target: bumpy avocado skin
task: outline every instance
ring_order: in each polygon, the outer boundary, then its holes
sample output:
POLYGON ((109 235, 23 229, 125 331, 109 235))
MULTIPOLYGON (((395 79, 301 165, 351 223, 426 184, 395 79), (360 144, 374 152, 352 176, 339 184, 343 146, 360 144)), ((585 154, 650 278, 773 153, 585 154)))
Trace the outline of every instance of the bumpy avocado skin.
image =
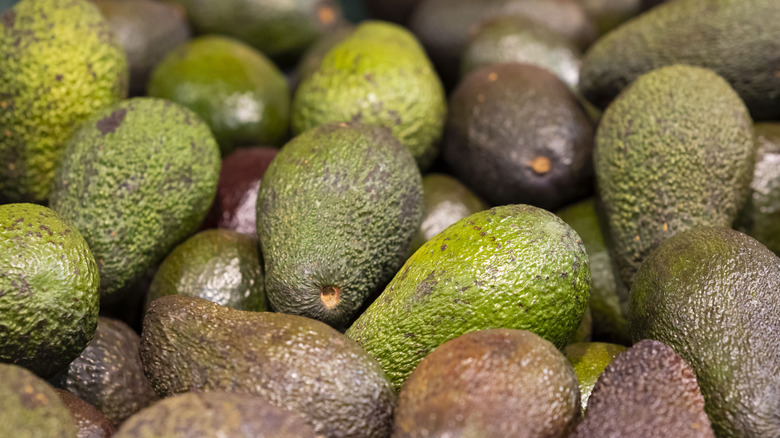
POLYGON ((77 430, 73 420, 68 410, 60 400, 54 389, 44 381, 24 368, 9 364, 0 364, 0 425, 0 433, 3 437, 26 438, 77 438, 77 430))
POLYGON ((152 302, 145 318, 140 351, 145 371, 157 393, 163 396, 194 390, 214 391, 221 390, 253 394, 266 398, 271 403, 302 415, 318 434, 328 437, 386 437, 390 432, 396 395, 390 382, 377 362, 355 343, 327 325, 309 318, 279 313, 238 311, 200 299, 180 296, 166 296, 152 302))
POLYGON ((116 103, 127 95, 128 79, 127 65, 123 48, 116 42, 108 24, 94 5, 85 0, 24 0, 0 15, 0 57, 3 61, 0 71, 0 163, 0 202, 43 202, 49 198, 52 179, 66 142, 81 122, 93 113, 116 103))
POLYGON ((626 350, 625 346, 613 344, 596 342, 582 342, 568 345, 563 351, 573 368, 579 384, 580 394, 581 410, 584 415, 590 395, 594 386, 599 377, 609 363, 619 354, 626 350))
POLYGON ((133 98, 95 114, 81 126, 69 143, 55 177, 50 206, 82 231, 98 263, 101 283, 101 300, 105 302, 121 299, 123 289, 144 274, 149 267, 156 264, 177 244, 197 230, 214 200, 220 167, 219 148, 208 128, 194 113, 174 103, 154 98, 133 98))
POLYGON ((129 419, 113 437, 118 438, 177 438, 185 436, 194 437, 265 438, 316 438, 313 429, 299 417, 260 398, 245 394, 222 392, 197 393, 193 392, 167 398, 144 410, 129 419))
POLYGON ((603 204, 609 232, 609 248, 617 267, 619 280, 628 288, 632 283, 637 269, 650 252, 666 239, 679 232, 698 226, 731 226, 747 198, 754 165, 755 153, 751 118, 739 97, 723 79, 707 69, 679 65, 662 68, 642 76, 609 106, 598 129, 594 157, 598 191, 603 204))
POLYGON ((780 330, 780 259, 756 240, 740 232, 720 227, 701 227, 674 236, 661 245, 642 266, 630 294, 630 328, 633 339, 656 339, 669 345, 688 362, 696 373, 706 404, 706 409, 718 437, 777 436, 780 432, 780 417, 777 412, 780 400, 780 351, 777 347, 780 330))
POLYGON ((394 136, 411 151, 421 170, 427 169, 438 153, 438 143, 442 135, 447 110, 446 99, 442 85, 422 47, 408 30, 393 24, 369 20, 360 25, 350 36, 327 53, 316 71, 303 79, 293 99, 292 124, 295 134, 325 123, 352 121, 381 126, 391 129, 394 136))
POLYGON ((619 355, 608 365, 596 382, 589 400, 585 417, 571 438, 613 438, 636 437, 659 438, 671 436, 686 438, 715 438, 714 433, 704 409, 705 401, 699 389, 693 370, 673 349, 661 342, 650 340, 643 340, 619 355))
POLYGON ((394 438, 448 436, 465 438, 534 437, 566 438, 573 429, 579 417, 579 391, 574 370, 560 351, 551 343, 528 331, 505 329, 493 329, 468 333, 447 342, 428 355, 412 373, 400 392, 394 423, 394 438))
POLYGON ((581 240, 571 228, 551 213, 535 207, 524 205, 509 205, 494 208, 463 218, 423 245, 405 264, 383 292, 346 332, 347 336, 355 340, 380 362, 395 386, 399 388, 415 367, 426 355, 445 342, 467 332, 491 328, 508 328, 528 330, 563 348, 574 334, 581 322, 589 299, 590 273, 588 258, 581 240))
POLYGON ((96 262, 84 238, 72 224, 50 209, 35 204, 7 204, 0 206, 0 329, 0 362, 8 362, 23 366, 44 377, 48 377, 59 371, 80 354, 92 338, 97 325, 99 301, 98 287, 100 281, 96 262))
POLYGON ((277 311, 312 317, 336 327, 347 326, 368 297, 379 292, 408 257, 411 241, 422 217, 423 204, 421 175, 410 153, 384 128, 359 124, 330 124, 320 126, 299 136, 285 146, 274 159, 264 175, 257 202, 257 229, 265 265, 266 293, 273 308, 277 311))
POLYGON ((255 311, 266 311, 266 300, 263 271, 256 238, 228 230, 215 229, 203 231, 193 236, 174 249, 159 266, 146 298, 146 308, 154 300, 162 296, 171 295, 184 295, 206 299, 215 303, 240 310, 255 311))
POLYGON ((603 109, 629 84, 643 74, 661 67, 676 64, 686 64, 711 69, 727 80, 739 94, 757 120, 770 120, 780 118, 780 76, 775 73, 780 70, 780 4, 775 0, 684 0, 668 2, 658 6, 611 32, 592 46, 583 59, 580 86, 585 98, 603 109))
POLYGON ((100 316, 95 336, 79 357, 72 361, 67 368, 51 379, 51 383, 76 395, 102 412, 115 427, 121 424, 126 418, 155 401, 157 397, 144 374, 138 351, 141 338, 124 322, 100 316))
POLYGON ((69 411, 77 429, 78 438, 109 438, 115 433, 115 428, 103 414, 88 403, 68 391, 61 389, 56 389, 55 391, 64 405, 69 411))

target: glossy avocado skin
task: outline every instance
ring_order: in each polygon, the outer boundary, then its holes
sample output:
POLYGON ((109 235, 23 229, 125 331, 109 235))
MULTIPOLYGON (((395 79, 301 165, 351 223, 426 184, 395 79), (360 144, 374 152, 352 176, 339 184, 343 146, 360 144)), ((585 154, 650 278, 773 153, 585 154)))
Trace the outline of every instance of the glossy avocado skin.
POLYGON ((426 243, 408 259, 384 291, 345 333, 378 359, 385 371, 399 389, 412 371, 426 355, 445 342, 467 332, 491 328, 508 328, 528 330, 550 341, 560 349, 568 344, 581 322, 589 300, 590 276, 588 258, 581 240, 571 228, 551 213, 535 207, 524 205, 506 205, 477 213, 460 220, 426 243))
POLYGON ((581 411, 584 415, 589 398, 596 382, 608 364, 618 355, 627 349, 625 346, 613 344, 597 342, 581 342, 577 343, 573 343, 565 347, 563 351, 567 359, 571 364, 576 375, 580 392, 581 411))
POLYGON ((740 95, 756 120, 770 120, 780 118, 780 77, 774 73, 780 69, 780 3, 774 0, 684 0, 668 2, 658 6, 607 35, 590 48, 583 61, 580 86, 585 98, 603 109, 627 86, 640 75, 661 67, 676 64, 686 64, 711 69, 728 81, 740 95))
POLYGON ((153 98, 133 98, 91 116, 70 140, 54 182, 50 207, 72 222, 84 235, 97 261, 100 275, 101 301, 118 301, 129 286, 166 255, 176 245, 198 229, 214 199, 220 167, 219 149, 207 126, 192 112, 172 102, 153 98))
POLYGON ((633 340, 655 339, 670 345, 693 368, 706 403, 705 408, 718 437, 775 436, 780 432, 780 420, 776 408, 780 403, 780 352, 777 348, 780 316, 780 299, 777 294, 780 283, 780 259, 756 240, 740 232, 721 227, 700 227, 671 237, 653 253, 641 267, 630 295, 630 328, 633 340))
POLYGON ((698 226, 731 226, 747 198, 754 165, 754 146, 751 119, 743 103, 727 82, 711 71, 697 67, 683 66, 669 66, 652 72, 641 77, 607 108, 597 133, 594 161, 599 195, 603 205, 608 228, 608 245, 618 270, 618 279, 629 289, 640 265, 650 252, 666 239, 679 232, 698 226))
POLYGON ((94 337, 78 358, 72 361, 67 368, 50 379, 52 384, 68 391, 79 397, 103 413, 113 426, 117 427, 126 419, 139 410, 154 402, 158 398, 144 374, 138 352, 140 337, 124 322, 100 316, 98 323, 98 327, 94 337))
POLYGON ((78 438, 109 438, 115 433, 115 428, 101 412, 96 409, 91 405, 68 391, 61 389, 55 389, 56 392, 62 402, 71 414, 72 418, 76 425, 78 438))
POLYGON ((265 264, 266 292, 270 303, 276 311, 307 316, 340 328, 346 326, 370 295, 381 290, 408 257, 412 239, 419 225, 423 211, 422 178, 412 156, 386 129, 371 125, 353 124, 330 124, 317 127, 295 138, 280 151, 265 173, 257 200, 257 231, 265 264))
POLYGON ((484 199, 494 205, 525 203, 548 209, 554 209, 587 196, 593 191, 593 171, 592 158, 594 129, 590 120, 570 89, 551 72, 531 65, 499 64, 486 67, 470 74, 458 87, 451 97, 445 138, 442 149, 446 163, 457 177, 484 199))
POLYGON ((573 429, 579 416, 579 392, 576 375, 564 356, 553 344, 530 332, 522 330, 493 329, 467 333, 443 344, 423 360, 410 376, 400 392, 394 423, 394 438, 449 436, 467 438, 535 437, 566 438, 573 429))
POLYGON ((59 163, 66 143, 81 122, 94 112, 110 106, 127 96, 128 74, 124 51, 112 34, 109 25, 95 6, 86 0, 24 0, 0 15, 0 59, 4 60, 0 73, 0 161, 4 163, 0 168, 0 202, 28 202, 43 203, 49 198, 53 175, 59 163))
POLYGON ((98 289, 100 281, 96 262, 84 238, 73 225, 55 212, 45 207, 33 204, 0 204, 0 325, 2 332, 0 339, 0 362, 9 362, 25 367, 46 378, 66 367, 87 345, 95 332, 98 317, 99 297, 98 289))
POLYGON ((325 324, 308 318, 280 313, 237 311, 201 299, 179 296, 165 296, 153 302, 145 317, 140 352, 145 372, 158 394, 165 396, 196 390, 208 391, 221 390, 251 394, 263 397, 273 404, 298 413, 320 434, 329 437, 384 437, 389 436, 396 393, 378 363, 355 343, 325 324))

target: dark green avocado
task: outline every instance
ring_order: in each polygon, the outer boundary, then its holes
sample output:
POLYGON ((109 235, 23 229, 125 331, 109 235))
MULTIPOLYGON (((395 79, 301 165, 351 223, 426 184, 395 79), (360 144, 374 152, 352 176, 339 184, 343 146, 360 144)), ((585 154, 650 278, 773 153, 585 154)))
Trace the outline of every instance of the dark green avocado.
POLYGON ((109 438, 115 433, 115 428, 103 414, 88 403, 68 391, 61 389, 55 389, 56 392, 62 402, 70 413, 76 425, 78 438, 109 438))

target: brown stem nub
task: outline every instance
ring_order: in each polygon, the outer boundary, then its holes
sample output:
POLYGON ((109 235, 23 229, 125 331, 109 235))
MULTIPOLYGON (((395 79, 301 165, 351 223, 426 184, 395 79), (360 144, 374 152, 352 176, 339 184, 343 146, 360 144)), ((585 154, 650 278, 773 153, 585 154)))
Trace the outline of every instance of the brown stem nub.
POLYGON ((550 171, 551 167, 551 163, 549 158, 542 156, 537 157, 530 163, 533 170, 538 174, 544 174, 550 171))
POLYGON ((339 303, 340 295, 340 288, 332 286, 327 286, 322 289, 320 297, 323 304, 327 309, 332 309, 339 303))

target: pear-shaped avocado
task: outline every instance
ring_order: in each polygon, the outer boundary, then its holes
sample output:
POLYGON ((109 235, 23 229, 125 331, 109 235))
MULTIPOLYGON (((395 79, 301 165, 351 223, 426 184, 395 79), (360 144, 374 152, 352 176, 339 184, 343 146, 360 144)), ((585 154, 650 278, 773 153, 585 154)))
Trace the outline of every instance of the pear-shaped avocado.
POLYGON ((67 390, 60 389, 56 389, 56 392, 62 402, 70 413, 76 425, 78 438, 109 438, 115 433, 115 428, 105 416, 91 405, 67 390))

